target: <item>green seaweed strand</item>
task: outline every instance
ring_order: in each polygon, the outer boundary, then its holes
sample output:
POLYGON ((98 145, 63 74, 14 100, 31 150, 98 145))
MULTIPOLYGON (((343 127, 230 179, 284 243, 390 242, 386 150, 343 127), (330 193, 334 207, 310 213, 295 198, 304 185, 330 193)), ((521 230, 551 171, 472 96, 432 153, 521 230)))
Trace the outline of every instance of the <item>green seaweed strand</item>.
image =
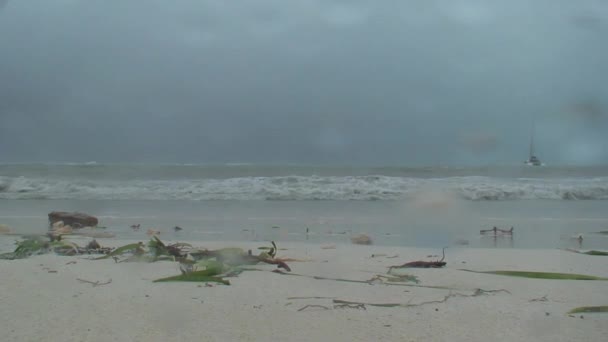
POLYGON ((608 312, 608 306, 589 306, 587 307, 578 307, 569 311, 568 313, 570 314, 581 313, 601 313, 608 312))
POLYGON ((608 278, 593 276, 577 274, 547 272, 520 271, 506 271, 502 270, 494 271, 477 271, 462 269, 462 271, 475 272, 473 273, 491 274, 509 276, 539 279, 569 280, 608 280, 608 278))

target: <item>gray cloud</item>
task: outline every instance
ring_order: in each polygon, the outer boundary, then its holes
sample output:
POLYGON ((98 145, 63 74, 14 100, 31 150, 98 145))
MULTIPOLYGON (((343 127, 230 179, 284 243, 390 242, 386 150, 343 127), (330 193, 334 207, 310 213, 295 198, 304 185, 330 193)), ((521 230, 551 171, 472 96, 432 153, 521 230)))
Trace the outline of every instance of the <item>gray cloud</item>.
POLYGON ((608 90, 603 75, 607 75, 608 48, 602 43, 608 30, 608 4, 604 1, 491 1, 471 0, 449 1, 286 1, 272 0, 248 1, 117 1, 5 1, 0 22, 0 161, 56 161, 67 160, 191 162, 227 162, 232 161, 437 164, 472 163, 514 163, 526 157, 530 126, 535 121, 539 154, 550 163, 608 162, 606 101, 608 90))

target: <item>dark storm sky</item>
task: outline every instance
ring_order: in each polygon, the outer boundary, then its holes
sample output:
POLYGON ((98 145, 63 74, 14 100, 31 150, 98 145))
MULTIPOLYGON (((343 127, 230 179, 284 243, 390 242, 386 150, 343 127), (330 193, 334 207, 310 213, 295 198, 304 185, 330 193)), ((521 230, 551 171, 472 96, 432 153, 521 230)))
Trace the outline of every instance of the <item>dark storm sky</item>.
POLYGON ((519 163, 527 157, 531 126, 535 122, 537 151, 542 160, 552 164, 608 163, 608 0, 485 1, 481 0, 376 1, 194 0, 0 0, 0 162, 64 161, 133 162, 274 162, 364 164, 454 164, 519 163))

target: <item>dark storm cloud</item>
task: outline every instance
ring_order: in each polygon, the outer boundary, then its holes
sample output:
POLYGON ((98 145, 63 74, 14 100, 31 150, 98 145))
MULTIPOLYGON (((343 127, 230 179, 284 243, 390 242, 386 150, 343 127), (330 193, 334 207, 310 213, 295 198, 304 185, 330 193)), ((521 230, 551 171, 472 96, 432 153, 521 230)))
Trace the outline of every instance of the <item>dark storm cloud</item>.
POLYGON ((526 156, 531 124, 535 123, 539 154, 550 163, 608 162, 608 140, 602 132, 608 129, 606 67, 608 48, 602 43, 607 32, 608 4, 603 1, 452 1, 257 1, 117 1, 7 1, 0 15, 0 161, 70 161, 77 160, 186 162, 226 162, 230 161, 435 164, 520 162, 526 156))

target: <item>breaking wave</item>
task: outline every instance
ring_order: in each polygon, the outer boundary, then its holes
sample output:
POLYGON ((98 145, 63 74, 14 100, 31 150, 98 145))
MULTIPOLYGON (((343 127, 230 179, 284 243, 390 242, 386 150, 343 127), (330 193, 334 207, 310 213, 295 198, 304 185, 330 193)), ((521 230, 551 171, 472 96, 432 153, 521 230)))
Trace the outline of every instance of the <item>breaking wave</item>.
POLYGON ((439 178, 431 179, 407 177, 372 176, 337 176, 333 177, 311 176, 250 177, 221 179, 159 180, 55 179, 20 177, 0 177, 0 199, 89 199, 112 200, 368 200, 401 200, 426 190, 446 192, 468 200, 479 201, 522 200, 544 199, 551 200, 608 200, 608 177, 588 179, 575 178, 571 179, 508 179, 476 176, 439 178))

